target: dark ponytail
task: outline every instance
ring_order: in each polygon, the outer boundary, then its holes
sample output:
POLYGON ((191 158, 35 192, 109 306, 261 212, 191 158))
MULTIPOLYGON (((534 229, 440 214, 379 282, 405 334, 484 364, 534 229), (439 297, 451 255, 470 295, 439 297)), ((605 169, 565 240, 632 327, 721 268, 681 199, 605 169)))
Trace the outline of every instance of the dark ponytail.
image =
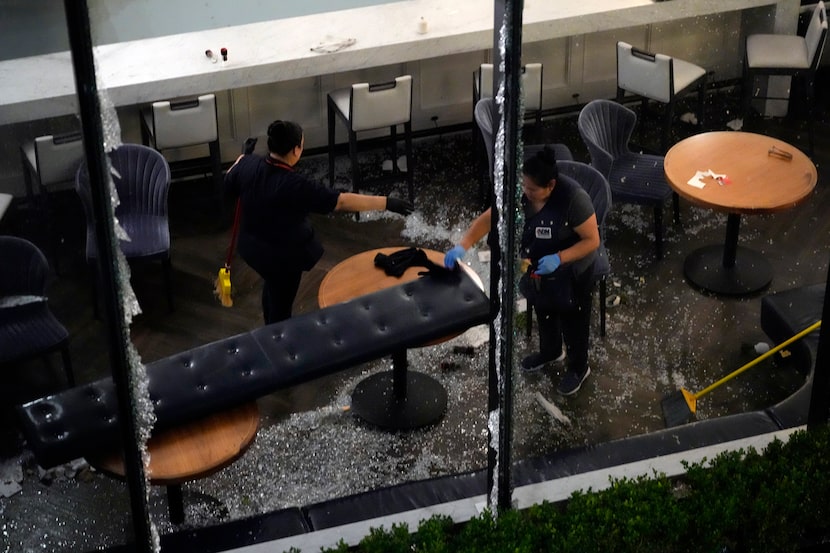
POLYGON ((542 187, 547 187, 550 181, 558 179, 558 169, 556 163, 555 151, 547 145, 533 156, 526 160, 523 165, 523 173, 532 179, 537 186, 542 187))
POLYGON ((303 131, 299 124, 289 121, 276 120, 270 124, 267 131, 268 145, 268 151, 283 156, 302 143, 303 131))

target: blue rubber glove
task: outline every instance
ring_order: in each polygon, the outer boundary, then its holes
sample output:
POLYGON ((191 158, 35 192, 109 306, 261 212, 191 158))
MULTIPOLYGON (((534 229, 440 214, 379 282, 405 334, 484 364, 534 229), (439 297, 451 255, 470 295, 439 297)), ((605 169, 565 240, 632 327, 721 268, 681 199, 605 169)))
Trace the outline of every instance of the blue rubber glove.
POLYGON ((561 263, 560 257, 558 253, 545 256, 539 259, 537 268, 535 272, 540 275, 547 275, 551 274, 557 270, 561 263))
POLYGON ((458 261, 463 258, 467 250, 459 244, 455 246, 445 254, 444 263, 445 267, 453 270, 456 266, 458 261))

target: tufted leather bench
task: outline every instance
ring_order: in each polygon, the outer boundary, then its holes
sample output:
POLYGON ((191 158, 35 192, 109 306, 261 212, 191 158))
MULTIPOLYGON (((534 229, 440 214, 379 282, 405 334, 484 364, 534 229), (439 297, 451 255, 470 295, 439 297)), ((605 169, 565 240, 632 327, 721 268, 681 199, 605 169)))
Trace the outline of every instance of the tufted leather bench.
MULTIPOLYGON (((442 277, 427 275, 419 279, 212 343, 148 364, 149 393, 157 419, 156 428, 163 429, 250 401, 264 395, 458 332, 487 321, 490 313, 489 298, 467 274, 460 272, 442 277)), ((111 377, 30 402, 18 408, 25 437, 39 464, 47 468, 99 451, 116 448, 119 438, 115 389, 111 377)))
MULTIPOLYGON (((650 433, 563 451, 543 457, 515 461, 513 469, 513 483, 516 487, 553 480, 638 461, 797 426, 805 422, 818 337, 816 332, 800 343, 803 348, 792 347, 799 369, 810 374, 802 388, 788 398, 768 409, 703 420, 650 433)), ((268 541, 269 533, 283 536, 333 528, 361 521, 488 494, 487 468, 469 472, 404 483, 328 500, 293 509, 259 515, 241 521, 164 537, 162 541, 176 538, 177 545, 186 545, 192 549, 209 552, 223 550, 211 547, 215 542, 215 536, 228 532, 234 536, 232 544, 237 547, 268 541), (301 520, 307 526, 299 527, 301 520)), ((793 289, 768 295, 761 301, 761 327, 778 344, 820 318, 824 294, 824 284, 793 289)))

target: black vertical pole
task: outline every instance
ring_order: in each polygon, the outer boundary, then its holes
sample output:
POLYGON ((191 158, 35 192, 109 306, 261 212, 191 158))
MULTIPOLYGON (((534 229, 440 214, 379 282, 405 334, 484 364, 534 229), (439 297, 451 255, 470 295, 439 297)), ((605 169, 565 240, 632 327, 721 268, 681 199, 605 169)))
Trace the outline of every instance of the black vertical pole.
POLYGON ((499 136, 499 129, 503 128, 504 140, 501 149, 497 140, 493 159, 503 159, 503 186, 501 192, 501 210, 496 194, 492 194, 492 225, 490 243, 499 247, 492 247, 491 266, 491 296, 496 320, 490 327, 490 358, 488 411, 491 415, 488 427, 490 434, 488 454, 489 506, 493 511, 510 509, 512 502, 511 470, 512 466, 512 367, 515 290, 516 195, 518 175, 521 113, 520 92, 522 25, 523 0, 495 0, 493 61, 494 67, 494 95, 499 95, 500 81, 504 79, 504 118, 494 116, 494 137, 499 136), (504 56, 501 51, 502 28, 504 28, 504 56), (492 435, 495 421, 497 436, 492 435), (498 222, 503 218, 504 224, 498 222))
POLYGON ((129 491, 135 544, 134 551, 151 553, 155 550, 151 532, 151 523, 146 498, 146 482, 139 442, 138 428, 135 416, 135 401, 130 383, 130 364, 128 347, 129 333, 119 295, 119 276, 116 267, 116 255, 118 243, 113 231, 113 218, 108 184, 109 180, 107 163, 103 146, 104 137, 95 71, 87 0, 64 0, 65 10, 84 140, 85 154, 89 172, 96 232, 99 267, 104 295, 105 317, 113 376, 118 398, 118 416, 122 437, 126 477, 129 491))
MULTIPOLYGON (((813 378, 807 425, 809 429, 822 425, 826 425, 830 417, 830 371, 828 365, 830 361, 830 339, 828 339, 828 328, 823 323, 820 331, 815 363, 812 379, 813 378)), ((830 326, 830 278, 830 268, 829 268, 825 287, 824 300, 822 311, 822 321, 828 321, 827 325, 830 326)))

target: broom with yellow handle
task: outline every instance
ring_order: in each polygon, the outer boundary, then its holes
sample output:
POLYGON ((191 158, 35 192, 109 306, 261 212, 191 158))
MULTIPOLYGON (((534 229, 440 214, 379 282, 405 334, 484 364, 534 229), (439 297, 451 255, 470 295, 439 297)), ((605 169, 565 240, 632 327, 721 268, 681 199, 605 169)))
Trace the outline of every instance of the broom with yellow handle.
POLYGON ((235 245, 238 233, 239 221, 241 208, 239 199, 236 205, 232 234, 224 267, 220 268, 214 285, 214 293, 218 298, 224 307, 230 307, 233 305, 231 280, 231 263, 233 258, 235 245))
POLYGON ((696 403, 699 398, 718 387, 803 337, 820 328, 821 324, 820 320, 800 332, 729 374, 700 391, 693 393, 683 388, 665 397, 662 401, 664 420, 667 427, 677 426, 688 422, 696 412, 696 403))
MULTIPOLYGON (((231 274, 231 263, 233 258, 239 227, 241 208, 240 200, 237 200, 231 238, 227 253, 226 260, 224 267, 220 268, 214 284, 214 293, 218 298, 223 306, 230 307, 233 305, 232 295, 231 274)), ((257 138, 247 138, 243 145, 242 154, 249 155, 253 153, 257 142, 257 138)))
POLYGON ((214 292, 224 307, 231 307, 233 304, 231 293, 230 267, 226 267, 220 268, 215 283, 215 288, 214 292))

